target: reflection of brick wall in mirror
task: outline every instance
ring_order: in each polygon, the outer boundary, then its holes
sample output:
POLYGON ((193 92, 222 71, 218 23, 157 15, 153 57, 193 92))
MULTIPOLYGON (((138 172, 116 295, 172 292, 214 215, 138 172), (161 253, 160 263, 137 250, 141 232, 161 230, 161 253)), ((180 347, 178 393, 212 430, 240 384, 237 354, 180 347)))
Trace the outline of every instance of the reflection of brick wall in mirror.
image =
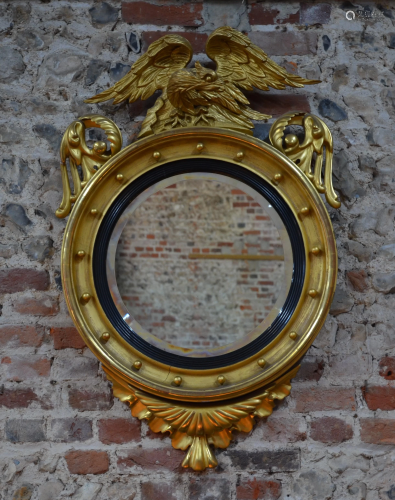
POLYGON ((125 305, 137 321, 146 329, 161 339, 186 348, 213 347, 228 344, 240 339, 258 325, 273 307, 284 284, 283 248, 277 229, 263 209, 252 197, 229 185, 212 181, 190 180, 174 184, 154 194, 136 210, 121 235, 116 258, 117 282, 125 305), (232 255, 245 255, 277 256, 279 260, 257 260, 231 259, 232 255), (228 255, 226 259, 191 259, 191 254, 228 255))

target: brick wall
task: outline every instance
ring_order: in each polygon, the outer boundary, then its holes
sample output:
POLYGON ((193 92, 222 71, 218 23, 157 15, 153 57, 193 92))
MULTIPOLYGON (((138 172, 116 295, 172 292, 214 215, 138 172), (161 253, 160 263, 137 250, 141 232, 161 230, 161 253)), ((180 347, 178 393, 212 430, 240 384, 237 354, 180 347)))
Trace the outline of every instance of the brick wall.
MULTIPOLYGON (((0 107, 1 111, 0 216, 0 333, 1 411, 0 496, 1 500, 71 498, 75 500, 208 499, 280 499, 284 500, 345 499, 387 500, 395 497, 394 463, 395 459, 395 343, 394 312, 395 307, 394 160, 393 134, 395 113, 394 86, 395 43, 394 8, 392 1, 365 4, 353 22, 346 19, 346 11, 357 9, 358 3, 329 1, 322 3, 229 1, 184 2, 180 1, 120 2, 14 0, 0 2, 0 107), (335 140, 334 183, 344 203, 339 211, 330 210, 339 249, 338 287, 329 319, 305 359, 290 396, 267 421, 260 421, 250 435, 236 434, 235 445, 218 453, 219 468, 198 475, 179 468, 183 453, 171 448, 169 439, 152 434, 147 427, 131 418, 127 408, 112 398, 111 389, 93 355, 84 346, 73 327, 65 306, 60 283, 60 248, 66 221, 55 219, 54 212, 62 197, 57 151, 62 133, 72 120, 89 112, 99 112, 115 120, 123 132, 125 145, 135 137, 150 101, 137 104, 88 106, 82 100, 120 79, 149 43, 167 30, 186 34, 199 54, 209 33, 224 23, 249 33, 250 38, 289 70, 324 82, 304 89, 250 95, 253 108, 277 116, 291 109, 311 110, 327 121, 335 140)), ((258 124, 255 134, 264 140, 267 136, 268 125, 258 124)))
POLYGON ((117 282, 122 299, 129 312, 144 328, 161 339, 184 348, 208 348, 226 345, 241 339, 255 328, 269 313, 287 284, 284 273, 283 249, 279 234, 268 214, 254 198, 228 184, 207 180, 189 180, 179 182, 157 192, 144 201, 131 216, 123 231, 119 242, 116 260, 117 282), (276 257, 280 260, 232 260, 231 255, 242 256, 276 257), (226 260, 204 259, 191 259, 193 254, 209 257, 229 256, 226 260))

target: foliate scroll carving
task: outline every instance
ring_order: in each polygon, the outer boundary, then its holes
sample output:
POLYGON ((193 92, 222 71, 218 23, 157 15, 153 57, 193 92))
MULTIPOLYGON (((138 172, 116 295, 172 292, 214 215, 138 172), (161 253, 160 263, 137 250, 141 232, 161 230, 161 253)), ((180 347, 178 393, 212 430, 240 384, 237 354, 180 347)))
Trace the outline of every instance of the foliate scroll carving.
POLYGON ((61 166, 63 189, 63 199, 56 213, 57 217, 62 218, 66 217, 71 211, 73 203, 75 203, 88 181, 102 165, 121 150, 122 142, 122 137, 118 127, 114 122, 102 116, 92 114, 80 118, 70 124, 63 137, 60 148, 61 166), (98 141, 94 143, 92 148, 88 147, 85 137, 86 128, 100 128, 106 133, 107 139, 110 144, 110 151, 107 150, 107 143, 103 141, 98 141), (71 186, 68 170, 67 162, 68 160, 73 188, 71 186))
POLYGON ((273 146, 293 161, 306 175, 313 183, 319 193, 324 193, 329 204, 335 208, 339 208, 341 204, 333 188, 332 175, 333 142, 331 133, 328 127, 321 119, 314 115, 303 112, 290 112, 282 116, 274 122, 268 135, 273 146), (290 125, 298 125, 303 127, 304 131, 304 139, 301 143, 296 134, 288 134, 284 136, 285 128, 290 125), (323 176, 324 153, 325 151, 325 171, 323 176))

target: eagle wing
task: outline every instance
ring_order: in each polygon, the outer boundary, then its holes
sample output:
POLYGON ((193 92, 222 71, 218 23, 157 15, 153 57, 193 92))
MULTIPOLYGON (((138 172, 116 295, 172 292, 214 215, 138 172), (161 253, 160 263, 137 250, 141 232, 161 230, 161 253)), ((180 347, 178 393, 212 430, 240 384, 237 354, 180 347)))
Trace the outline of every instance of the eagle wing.
POLYGON ((209 57, 217 63, 217 74, 224 80, 246 90, 251 90, 255 87, 262 90, 269 90, 269 86, 276 89, 284 89, 288 86, 295 87, 302 87, 307 84, 315 84, 321 82, 318 80, 309 80, 289 73, 283 68, 270 59, 264 51, 252 43, 247 36, 236 30, 226 26, 219 28, 212 33, 208 39, 206 46, 206 52, 209 57))
POLYGON ((151 96, 158 89, 162 90, 166 88, 172 74, 176 71, 186 67, 192 58, 193 52, 191 44, 183 37, 175 34, 165 36, 152 43, 145 54, 138 59, 133 65, 127 75, 126 75, 112 87, 93 97, 86 100, 85 102, 90 103, 102 102, 114 98, 113 104, 117 104, 126 100, 133 102, 140 98, 144 100, 151 96))

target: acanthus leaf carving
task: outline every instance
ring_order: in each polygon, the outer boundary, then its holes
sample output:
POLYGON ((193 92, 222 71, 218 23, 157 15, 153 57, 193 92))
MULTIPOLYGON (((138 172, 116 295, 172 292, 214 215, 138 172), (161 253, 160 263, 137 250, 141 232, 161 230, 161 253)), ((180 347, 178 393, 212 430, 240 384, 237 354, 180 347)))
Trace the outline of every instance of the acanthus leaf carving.
POLYGON ((84 116, 71 123, 64 134, 61 143, 60 149, 62 181, 63 185, 63 196, 62 201, 56 213, 57 218, 64 218, 71 212, 72 206, 77 200, 83 189, 87 183, 93 176, 98 168, 104 165, 109 159, 120 151, 122 146, 122 136, 116 124, 111 120, 99 115, 93 114, 84 116), (87 128, 100 128, 106 133, 107 139, 110 144, 110 151, 107 151, 107 144, 103 141, 96 141, 92 148, 88 147, 85 138, 85 133, 87 128), (71 187, 67 165, 68 159, 73 187, 73 193, 71 187))
POLYGON ((303 112, 290 112, 283 115, 274 122, 269 132, 269 138, 273 146, 292 160, 311 181, 319 193, 324 193, 329 204, 335 208, 339 208, 341 204, 338 197, 333 188, 332 175, 333 142, 331 132, 325 123, 315 115, 303 112), (302 126, 304 130, 304 139, 302 144, 296 134, 287 134, 284 138, 284 131, 288 125, 295 125, 302 126), (322 180, 322 173, 324 162, 324 149, 325 151, 325 164, 324 183, 322 180), (313 166, 314 154, 315 158, 314 173, 313 166))

